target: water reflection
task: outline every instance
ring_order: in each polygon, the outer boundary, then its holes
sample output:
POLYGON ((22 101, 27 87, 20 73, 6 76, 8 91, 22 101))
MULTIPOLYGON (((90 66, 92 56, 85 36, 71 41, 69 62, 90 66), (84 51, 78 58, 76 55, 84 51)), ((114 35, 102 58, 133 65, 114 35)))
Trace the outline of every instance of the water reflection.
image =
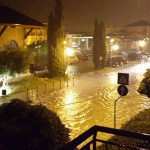
MULTIPOLYGON (((119 96, 117 92, 117 86, 118 88, 117 79, 117 72, 106 73, 102 73, 97 71, 98 72, 92 72, 82 75, 75 80, 75 86, 69 86, 72 84, 70 83, 68 88, 54 92, 45 96, 41 96, 38 101, 45 105, 50 109, 56 112, 66 126, 71 129, 70 138, 71 136, 71 140, 94 125, 99 125, 113 128, 114 122, 113 118, 114 112, 114 102, 119 96)), ((140 72, 142 72, 149 66, 147 65, 137 68, 140 66, 136 66, 129 69, 127 68, 121 71, 130 73, 130 85, 128 85, 129 93, 128 95, 120 99, 117 103, 117 128, 120 128, 121 124, 125 123, 127 121, 132 117, 138 112, 146 108, 150 108, 150 103, 148 99, 143 96, 139 95, 136 91, 139 84, 142 78, 142 74, 138 74, 137 70, 141 68, 140 72)))
POLYGON ((69 104, 74 103, 78 100, 75 99, 75 92, 74 92, 71 90, 69 90, 66 94, 63 100, 65 105, 69 104))

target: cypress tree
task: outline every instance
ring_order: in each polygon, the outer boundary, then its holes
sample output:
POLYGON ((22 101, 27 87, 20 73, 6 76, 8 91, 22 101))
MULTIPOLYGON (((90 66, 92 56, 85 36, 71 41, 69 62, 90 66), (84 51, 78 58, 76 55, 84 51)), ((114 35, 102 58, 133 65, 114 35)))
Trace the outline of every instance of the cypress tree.
POLYGON ((94 23, 94 30, 93 43, 94 43, 93 48, 93 62, 94 64, 96 69, 98 69, 100 66, 99 58, 98 55, 99 57, 98 44, 99 44, 98 41, 98 23, 97 18, 94 23))
POLYGON ((106 65, 106 61, 107 57, 106 59, 107 52, 106 45, 106 38, 105 27, 103 22, 101 22, 100 27, 100 56, 102 56, 101 67, 102 68, 104 68, 106 65))
POLYGON ((62 0, 56 0, 56 6, 54 12, 51 11, 50 15, 49 16, 48 28, 47 32, 48 42, 48 69, 49 77, 55 77, 62 76, 64 73, 63 62, 64 64, 64 48, 63 43, 65 40, 64 24, 64 20, 63 9, 62 0))
POLYGON ((100 23, 99 25, 97 20, 95 20, 94 30, 93 43, 94 43, 93 50, 93 62, 95 66, 96 69, 103 68, 106 66, 106 53, 107 55, 106 46, 106 40, 105 29, 103 21, 101 24, 100 23), (100 56, 103 59, 101 60, 100 61, 100 56))

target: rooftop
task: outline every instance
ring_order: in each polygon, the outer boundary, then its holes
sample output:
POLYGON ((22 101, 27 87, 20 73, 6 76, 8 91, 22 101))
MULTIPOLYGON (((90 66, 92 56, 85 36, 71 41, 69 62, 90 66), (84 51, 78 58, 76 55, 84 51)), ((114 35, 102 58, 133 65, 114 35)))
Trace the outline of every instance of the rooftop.
POLYGON ((126 25, 128 26, 150 26, 150 22, 144 20, 140 20, 140 21, 135 22, 131 24, 126 25))
POLYGON ((9 25, 7 24, 13 25, 17 25, 15 24, 20 25, 18 24, 22 25, 26 25, 39 26, 45 26, 40 22, 36 21, 36 20, 21 13, 16 11, 16 10, 13 9, 6 6, 1 6, 0 4, 0 24, 2 24, 9 25))

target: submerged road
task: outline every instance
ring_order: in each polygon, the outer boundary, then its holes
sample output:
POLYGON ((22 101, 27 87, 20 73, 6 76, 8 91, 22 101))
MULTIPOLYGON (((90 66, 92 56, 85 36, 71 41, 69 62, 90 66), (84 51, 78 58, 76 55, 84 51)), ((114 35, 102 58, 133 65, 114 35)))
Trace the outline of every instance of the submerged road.
POLYGON ((69 86, 62 90, 57 91, 47 95, 40 95, 39 99, 34 100, 37 103, 41 103, 45 105, 50 109, 56 112, 66 126, 71 129, 71 134, 70 132, 71 140, 77 136, 94 125, 99 125, 101 126, 112 127, 113 129, 114 121, 113 117, 114 113, 114 102, 119 96, 117 92, 117 86, 118 88, 117 80, 117 76, 118 72, 129 73, 130 79, 128 87, 129 93, 128 95, 121 98, 117 103, 117 117, 116 128, 120 128, 122 124, 129 120, 136 114, 140 111, 146 108, 150 108, 150 100, 144 96, 140 95, 137 91, 137 89, 143 77, 143 74, 150 65, 150 63, 143 64, 137 65, 131 67, 127 67, 118 69, 108 68, 106 70, 89 72, 90 73, 85 73, 80 75, 75 78, 75 86, 72 85, 72 81, 70 81, 69 86))
MULTIPOLYGON (((39 98, 36 97, 34 92, 33 95, 33 99, 32 99, 35 104, 42 104, 46 106, 51 110, 57 113, 57 114, 66 126, 71 129, 70 135, 71 139, 75 138, 80 134, 94 125, 98 125, 102 126, 111 127, 113 128, 114 124, 114 101, 120 96, 117 92, 118 85, 117 82, 117 78, 118 72, 129 73, 129 85, 127 86, 129 91, 128 95, 121 98, 117 103, 117 109, 116 128, 120 128, 122 124, 129 120, 140 111, 146 108, 150 108, 150 100, 145 96, 140 95, 137 91, 137 89, 143 77, 144 72, 150 67, 150 63, 143 63, 145 64, 134 65, 129 67, 111 68, 107 68, 103 70, 97 71, 93 71, 86 73, 86 71, 82 74, 75 76, 75 85, 72 84, 72 80, 69 81, 69 86, 57 91, 53 92, 48 92, 45 95, 43 86, 39 92, 39 98)), ((26 93, 20 93, 16 95, 10 97, 12 98, 26 98, 26 93)), ((1 103, 7 102, 8 98, 1 100, 1 103)), ((75 66, 73 66, 69 69, 75 70, 75 66)))

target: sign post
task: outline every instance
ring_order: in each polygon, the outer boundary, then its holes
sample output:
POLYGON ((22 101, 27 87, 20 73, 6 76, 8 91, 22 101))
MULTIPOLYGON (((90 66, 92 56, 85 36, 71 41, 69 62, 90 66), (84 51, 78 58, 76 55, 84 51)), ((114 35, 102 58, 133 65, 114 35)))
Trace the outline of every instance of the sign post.
POLYGON ((116 127, 116 104, 118 100, 124 96, 126 96, 128 93, 128 88, 124 85, 128 85, 129 83, 129 74, 123 73, 118 73, 118 84, 122 84, 120 85, 119 86, 117 90, 120 95, 120 97, 119 98, 115 100, 114 105, 114 130, 116 127))
POLYGON ((116 129, 116 103, 122 96, 119 97, 119 98, 115 100, 114 105, 114 129, 116 129))

